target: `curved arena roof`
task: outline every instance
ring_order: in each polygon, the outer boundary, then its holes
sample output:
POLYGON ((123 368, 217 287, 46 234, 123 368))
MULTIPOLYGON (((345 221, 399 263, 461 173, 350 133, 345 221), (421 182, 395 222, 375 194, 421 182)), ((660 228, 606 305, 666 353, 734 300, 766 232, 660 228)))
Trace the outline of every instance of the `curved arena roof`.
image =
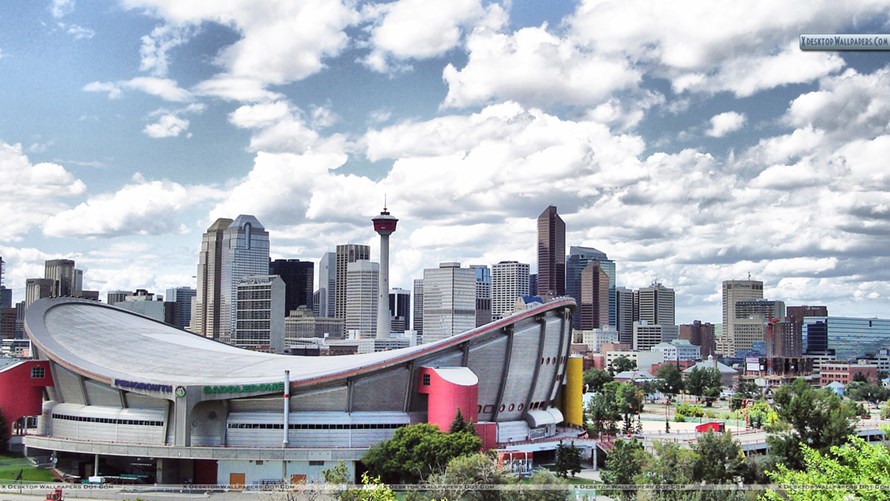
POLYGON ((521 320, 566 308, 574 308, 574 300, 570 298, 557 299, 464 333, 436 342, 408 348, 368 354, 327 357, 310 357, 268 354, 241 349, 184 331, 140 315, 95 301, 70 298, 41 299, 28 307, 25 319, 25 330, 42 358, 47 358, 79 374, 108 383, 116 379, 134 380, 160 384, 209 385, 279 382, 285 370, 289 370, 292 387, 304 386, 357 375, 404 363, 421 356, 449 349, 475 337, 485 335, 521 320))

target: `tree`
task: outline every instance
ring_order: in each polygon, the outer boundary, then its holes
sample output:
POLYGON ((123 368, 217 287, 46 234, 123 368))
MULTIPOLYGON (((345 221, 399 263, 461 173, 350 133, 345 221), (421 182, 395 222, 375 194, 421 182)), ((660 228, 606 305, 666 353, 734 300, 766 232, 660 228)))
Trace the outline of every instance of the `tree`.
POLYGON ((601 390, 604 384, 612 381, 613 377, 608 371, 597 369, 589 369, 583 373, 584 384, 587 392, 596 392, 601 390))
POLYGON ((857 415, 850 401, 845 402, 832 391, 827 389, 815 389, 804 380, 799 378, 789 385, 781 386, 774 394, 775 409, 780 419, 792 428, 784 433, 767 436, 767 441, 771 452, 790 468, 799 469, 805 466, 800 443, 824 454, 832 447, 844 444, 855 429, 851 419, 857 415))
POLYGON ((616 440, 605 461, 605 470, 601 472, 601 477, 604 484, 608 486, 615 486, 619 485, 630 486, 621 490, 614 490, 606 492, 609 496, 624 500, 636 499, 636 488, 632 487, 636 482, 637 477, 642 471, 643 467, 653 459, 644 449, 642 443, 635 439, 631 440, 616 440))
POLYGON ((681 392, 684 387, 683 379, 681 371, 674 364, 664 364, 657 370, 655 375, 659 380, 657 388, 661 392, 671 396, 681 392))
POLYGON ((633 422, 633 416, 639 416, 643 409, 644 392, 639 388, 630 382, 619 383, 614 381, 608 385, 617 385, 615 388, 615 396, 618 409, 623 418, 624 424, 622 429, 622 433, 628 434, 638 430, 639 422, 636 427, 633 422))
POLYGON ((845 395, 853 401, 864 401, 876 406, 890 398, 890 390, 884 386, 866 382, 853 381, 846 386, 845 391, 845 395))
POLYGON ((610 370, 613 374, 636 369, 637 365, 635 360, 632 360, 623 355, 615 358, 610 366, 610 370))
POLYGON ((474 488, 480 485, 503 485, 513 483, 513 478, 505 469, 498 465, 493 457, 480 453, 456 457, 449 461, 444 472, 431 475, 429 479, 429 486, 435 499, 458 499, 476 501, 501 500, 501 492, 494 490, 474 488))
POLYGON ((529 484, 536 486, 550 486, 550 489, 520 489, 518 493, 512 494, 508 499, 515 499, 519 501, 564 501, 568 498, 570 491, 570 486, 567 480, 561 479, 548 470, 542 469, 531 475, 528 480, 529 484))
POLYGON ((570 473, 572 477, 581 472, 581 451, 574 444, 566 445, 560 440, 557 447, 556 454, 555 468, 558 475, 563 478, 567 478, 570 473))
POLYGON ((369 449, 362 460, 373 476, 381 476, 391 482, 415 483, 428 477, 431 473, 444 471, 449 461, 460 456, 477 454, 481 448, 482 442, 478 436, 467 432, 445 433, 433 425, 424 423, 407 426, 397 429, 392 439, 377 444, 369 449))
MULTIPOLYGON (((645 471, 637 476, 636 483, 654 485, 686 485, 690 484, 693 465, 696 455, 692 450, 682 447, 675 443, 665 442, 654 442, 655 453, 644 466, 645 471)), ((657 499, 665 501, 684 500, 688 498, 687 493, 676 490, 659 491, 657 499)))
POLYGON ((708 368, 702 369, 695 367, 689 374, 685 382, 685 387, 688 393, 696 396, 704 400, 706 406, 711 406, 715 400, 719 397, 722 386, 722 380, 719 370, 715 368, 708 368))
POLYGON ((451 424, 449 429, 449 433, 466 432, 471 434, 476 435, 475 425, 470 421, 466 421, 462 415, 460 409, 457 409, 457 412, 451 424))
POLYGON ((747 461, 739 443, 727 432, 718 434, 710 431, 699 436, 696 442, 692 443, 692 449, 697 456, 693 464, 691 480, 696 483, 719 484, 737 483, 746 476, 747 461))
POLYGON ((588 404, 587 411, 591 424, 589 430, 590 434, 595 436, 606 435, 613 435, 617 434, 618 430, 616 423, 622 418, 617 403, 616 390, 617 392, 617 383, 607 383, 595 394, 588 404))
POLYGON ((871 444, 857 437, 850 437, 848 445, 831 447, 827 453, 822 453, 804 444, 801 451, 805 468, 800 472, 781 464, 777 465, 777 470, 766 472, 774 484, 786 486, 781 494, 770 489, 760 498, 767 501, 792 500, 796 501, 835 500, 839 501, 851 499, 864 500, 886 500, 887 492, 883 490, 871 489, 867 486, 883 486, 890 485, 890 453, 883 444, 871 444), (817 490, 810 486, 835 486, 830 490, 817 490))
POLYGON ((362 475, 362 481, 363 487, 350 489, 340 494, 340 501, 397 501, 397 498, 392 490, 385 484, 381 481, 380 477, 370 477, 366 471, 362 475))

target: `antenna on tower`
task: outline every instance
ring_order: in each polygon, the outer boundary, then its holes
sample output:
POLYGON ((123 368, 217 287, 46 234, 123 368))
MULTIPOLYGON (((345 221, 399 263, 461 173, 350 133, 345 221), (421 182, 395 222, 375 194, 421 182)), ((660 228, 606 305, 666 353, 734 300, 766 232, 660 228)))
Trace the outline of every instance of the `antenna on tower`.
POLYGON ((387 209, 387 194, 384 194, 384 211, 388 210, 387 209))

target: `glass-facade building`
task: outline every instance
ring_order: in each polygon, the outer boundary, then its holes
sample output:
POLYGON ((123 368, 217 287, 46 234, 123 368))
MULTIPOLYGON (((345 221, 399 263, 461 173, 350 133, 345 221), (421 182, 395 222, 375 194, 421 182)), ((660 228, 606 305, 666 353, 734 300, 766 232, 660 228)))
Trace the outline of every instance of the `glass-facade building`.
POLYGON ((269 257, 270 247, 269 234, 262 225, 253 215, 239 215, 229 226, 223 234, 221 260, 221 304, 220 339, 227 342, 231 339, 236 324, 235 311, 238 284, 244 278, 250 276, 267 275, 269 268, 269 257))
POLYGON ((832 316, 815 316, 813 317, 804 317, 803 334, 803 347, 806 354, 824 353, 833 350, 838 361, 848 361, 867 353, 873 354, 882 348, 890 347, 890 319, 844 317, 832 316))
MULTIPOLYGON (((617 318, 616 273, 615 262, 607 258, 606 254, 594 248, 571 246, 566 265, 566 295, 575 298, 576 304, 581 305, 581 273, 591 261, 599 262, 600 267, 608 277, 609 283, 608 292, 609 296, 608 317, 608 326, 618 326, 617 318)), ((574 315, 573 320, 573 328, 580 329, 580 315, 574 315)))

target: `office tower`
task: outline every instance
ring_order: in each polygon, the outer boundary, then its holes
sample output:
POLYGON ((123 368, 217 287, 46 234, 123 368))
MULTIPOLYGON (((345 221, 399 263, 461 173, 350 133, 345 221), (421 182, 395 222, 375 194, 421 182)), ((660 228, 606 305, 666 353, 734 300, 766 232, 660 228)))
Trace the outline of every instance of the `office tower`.
POLYGON ((134 291, 115 290, 117 291, 108 291, 106 298, 106 303, 110 305, 125 301, 127 296, 132 295, 134 291))
POLYGON ((469 265, 469 268, 474 270, 476 282, 476 327, 492 322, 492 291, 491 270, 485 265, 469 265))
POLYGON ((241 278, 236 286, 235 323, 230 344, 243 348, 259 351, 278 353, 284 352, 286 285, 278 275, 255 275, 241 278))
POLYGON ((458 262, 441 262, 438 268, 424 269, 423 284, 423 343, 434 342, 475 328, 476 314, 475 310, 476 298, 476 287, 475 270, 468 268, 461 268, 458 262))
POLYGON ((336 253, 332 252, 326 252, 322 257, 319 263, 318 304, 313 306, 318 310, 318 316, 325 317, 335 317, 334 311, 336 300, 336 253))
POLYGON ((391 324, 390 332, 397 333, 402 333, 409 329, 411 316, 410 310, 411 296, 410 291, 399 288, 392 288, 389 294, 389 316, 391 324))
POLYGON ((769 322, 774 319, 780 322, 784 321, 785 307, 783 301, 761 300, 754 300, 736 301, 735 306, 733 327, 735 352, 736 356, 743 356, 747 352, 755 348, 755 344, 759 344, 766 340, 766 332, 769 322))
POLYGON ((565 265, 566 261, 565 242, 566 225, 558 214, 556 206, 548 206, 537 219, 538 235, 538 295, 561 296, 565 295, 565 265))
POLYGON ((787 347, 791 355, 785 355, 791 357, 798 357, 807 351, 804 341, 803 334, 804 317, 828 317, 828 310, 826 306, 818 306, 802 305, 800 306, 786 306, 786 322, 790 323, 791 332, 787 347))
MULTIPOLYGON (((219 218, 203 233, 197 271, 197 281, 196 296, 193 303, 192 321, 190 330, 196 334, 215 339, 219 339, 221 313, 223 237, 226 230, 234 221, 228 218, 219 218)), ((111 293, 109 293, 107 303, 114 304, 111 293)))
POLYGON ((829 316, 814 316, 804 318, 804 333, 806 337, 807 354, 834 353, 837 361, 854 361, 859 358, 863 358, 865 354, 876 354, 882 349, 887 347, 890 339, 890 319, 829 316))
POLYGON ((54 259, 45 261, 45 271, 44 278, 54 280, 52 296, 73 296, 75 291, 75 261, 67 259, 54 259))
POLYGON ((763 299, 763 281, 747 280, 728 280, 722 282, 722 302, 723 324, 723 332, 718 350, 723 354, 729 356, 735 356, 736 351, 734 326, 736 317, 735 309, 737 301, 746 301, 763 299))
POLYGON ((634 295, 633 291, 624 287, 616 287, 614 295, 614 302, 616 306, 616 329, 619 334, 619 343, 632 344, 633 334, 634 308, 634 295))
POLYGON ((191 324, 192 305, 197 293, 196 289, 183 286, 184 287, 171 288, 167 289, 165 295, 165 322, 178 328, 185 329, 191 324))
POLYGON ((648 350, 652 347, 662 342, 670 342, 669 336, 665 333, 662 325, 656 324, 649 324, 648 321, 633 321, 633 339, 632 348, 636 351, 643 351, 648 350))
POLYGON ((3 280, 4 280, 5 268, 5 264, 1 256, 0 259, 0 308, 12 308, 12 290, 5 287, 3 280))
POLYGON ((534 296, 539 296, 538 279, 538 274, 529 274, 529 295, 534 296))
POLYGON ((285 311, 290 312, 301 306, 313 307, 314 263, 310 261, 301 261, 297 259, 278 259, 270 262, 268 274, 280 276, 285 284, 285 311))
MULTIPOLYGON (((566 295, 573 297, 580 309, 581 302, 580 287, 580 279, 581 273, 590 262, 598 262, 602 271, 609 277, 608 325, 617 327, 617 297, 615 293, 616 287, 616 269, 615 262, 609 259, 605 253, 594 248, 588 247, 572 246, 566 261, 566 295)), ((573 328, 580 329, 580 315, 576 315, 573 319, 573 328)), ((626 326, 627 334, 626 339, 630 339, 632 328, 632 321, 626 326)))
POLYGON ((269 267, 269 253, 270 249, 269 234, 258 220, 253 215, 239 215, 226 229, 223 234, 222 245, 222 260, 220 324, 219 339, 228 343, 235 328, 235 302, 237 298, 237 288, 240 281, 246 277, 267 275, 269 267))
POLYGON ((492 266, 492 320, 496 320, 512 314, 516 298, 529 295, 529 264, 519 263, 515 261, 503 261, 492 266))
POLYGON ((348 264, 359 260, 370 260, 370 246, 354 244, 342 244, 336 246, 335 297, 335 302, 334 313, 336 318, 346 319, 347 286, 347 268, 348 264))
POLYGON ((11 339, 15 338, 16 331, 17 309, 10 307, 0 307, 0 338, 5 339, 11 339))
POLYGON ((53 297, 56 289, 56 281, 50 278, 30 278, 26 280, 25 297, 25 308, 26 308, 38 300, 44 298, 53 297))
POLYGON ((692 324, 684 324, 679 326, 679 338, 687 340, 693 345, 701 347, 701 357, 705 358, 716 353, 715 334, 715 326, 710 323, 703 323, 699 320, 695 320, 692 324))
POLYGON ((423 279, 414 279, 413 284, 413 329, 417 332, 418 338, 422 338, 423 334, 423 279))
POLYGON ((344 276, 346 282, 344 290, 346 298, 344 310, 345 314, 345 326, 347 333, 351 331, 358 331, 362 337, 376 337, 378 292, 379 282, 379 264, 366 260, 358 260, 347 264, 344 276))
POLYGON ((73 269, 72 288, 72 296, 79 297, 83 297, 83 270, 77 269, 73 269))
POLYGON ((591 261, 580 274, 580 301, 579 306, 580 312, 579 330, 605 329, 609 327, 609 278, 598 261, 591 261))
POLYGON ((312 314, 308 308, 301 307, 291 311, 285 319, 285 349, 289 349, 298 339, 312 338, 331 339, 342 339, 344 336, 344 324, 343 320, 329 317, 319 317, 312 314))
POLYGON ((636 316, 635 320, 646 321, 650 324, 671 325, 675 325, 675 294, 673 289, 664 287, 661 283, 653 282, 649 287, 641 288, 635 292, 634 309, 636 316))
POLYGON ((398 219, 391 215, 385 206, 380 214, 372 219, 375 232, 380 236, 380 251, 379 274, 377 323, 376 334, 377 339, 384 339, 389 338, 391 325, 389 313, 390 312, 389 299, 389 236, 396 231, 398 219))

